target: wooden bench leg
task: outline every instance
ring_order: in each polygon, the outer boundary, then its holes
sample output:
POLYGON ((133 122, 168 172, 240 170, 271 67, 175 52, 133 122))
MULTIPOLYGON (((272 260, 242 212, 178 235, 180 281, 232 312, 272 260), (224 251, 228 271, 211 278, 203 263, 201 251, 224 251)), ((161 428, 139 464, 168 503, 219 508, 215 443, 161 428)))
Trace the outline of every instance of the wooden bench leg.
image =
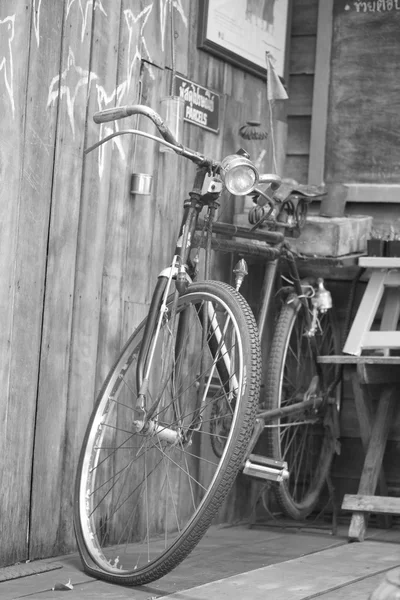
MULTIPOLYGON (((394 385, 383 389, 380 396, 366 456, 360 480, 358 491, 358 495, 374 495, 381 470, 386 443, 389 430, 392 420, 397 393, 394 385)), ((363 541, 365 536, 367 519, 367 513, 357 511, 353 513, 348 534, 350 540, 355 541, 363 541)))
MULTIPOLYGON (((355 404, 360 430, 360 434, 363 448, 366 455, 371 435, 374 411, 373 410, 371 399, 367 391, 366 386, 360 384, 360 378, 358 370, 351 373, 351 378, 355 404)), ((380 496, 388 496, 388 491, 384 472, 382 468, 379 473, 378 486, 380 496)), ((377 517, 379 526, 383 528, 391 528, 393 519, 391 515, 387 514, 382 514, 377 517)))
POLYGON ((384 287, 387 271, 385 270, 374 270, 369 280, 349 333, 342 351, 346 354, 359 355, 363 344, 363 340, 367 332, 369 332, 377 311, 379 304, 384 292, 384 287))

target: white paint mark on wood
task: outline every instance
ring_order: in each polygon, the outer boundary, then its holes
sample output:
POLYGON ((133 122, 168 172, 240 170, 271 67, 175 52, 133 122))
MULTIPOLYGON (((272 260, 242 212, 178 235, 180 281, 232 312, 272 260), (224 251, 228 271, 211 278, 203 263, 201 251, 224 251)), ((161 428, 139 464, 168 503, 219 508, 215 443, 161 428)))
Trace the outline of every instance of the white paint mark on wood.
POLYGON ((12 43, 15 31, 15 14, 7 17, 3 20, 0 20, 0 73, 3 72, 4 76, 5 85, 10 102, 13 118, 15 114, 15 109, 13 85, 13 66, 12 43))
MULTIPOLYGON (((119 85, 109 96, 102 85, 96 84, 98 107, 101 110, 115 105, 119 107, 124 91, 121 91, 122 86, 125 86, 126 81, 119 85)), ((114 122, 110 124, 101 123, 99 129, 99 140, 114 132, 119 130, 118 122, 114 122)), ((105 159, 105 154, 107 145, 106 144, 99 147, 99 176, 101 180, 104 171, 105 159)), ((120 154, 122 160, 126 160, 126 156, 121 137, 116 137, 112 142, 117 148, 120 154)))
POLYGON ((88 95, 91 83, 93 80, 97 79, 97 75, 82 68, 76 65, 75 56, 70 46, 67 62, 67 66, 61 74, 54 77, 50 84, 47 104, 47 108, 54 103, 58 99, 66 98, 68 115, 73 135, 75 135, 74 108, 76 99, 80 90, 84 89, 86 96, 88 95))
MULTIPOLYGON (((74 108, 77 96, 81 88, 85 87, 88 95, 92 80, 98 80, 96 85, 98 108, 102 110, 108 107, 121 105, 124 98, 129 95, 136 63, 145 59, 150 76, 154 81, 155 77, 152 65, 152 61, 145 38, 145 28, 154 7, 154 2, 152 2, 136 14, 130 9, 124 10, 125 23, 128 29, 128 47, 126 69, 126 78, 110 95, 100 83, 97 74, 83 69, 76 64, 74 53, 70 46, 66 69, 61 74, 54 77, 50 85, 47 106, 48 107, 58 99, 66 97, 68 115, 73 135, 75 135, 74 108)), ((81 29, 81 41, 83 42, 87 29, 89 18, 89 7, 100 10, 106 17, 107 14, 100 0, 68 0, 66 10, 66 20, 70 17, 72 7, 76 3, 82 20, 81 29)), ((183 9, 182 0, 165 0, 160 0, 161 22, 161 41, 163 50, 168 20, 167 16, 172 7, 176 9, 186 27, 188 26, 188 21, 183 9)), ((99 139, 119 130, 117 122, 110 125, 102 124, 99 129, 99 139)), ((37 42, 39 45, 39 21, 41 0, 35 0, 35 12, 36 16, 35 29, 37 42)), ((105 163, 105 147, 101 146, 99 150, 99 177, 103 175, 105 163)), ((117 148, 123 160, 127 160, 122 139, 117 137, 112 142, 117 148)))
POLYGON ((102 4, 101 0, 95 0, 94 10, 99 9, 106 17, 107 15, 107 14, 102 4))
POLYGON ((175 8, 181 17, 183 22, 187 29, 188 26, 188 20, 184 12, 181 0, 173 0, 171 4, 171 0, 160 0, 160 15, 161 35, 161 39, 162 51, 166 50, 165 49, 165 39, 168 21, 168 17, 172 8, 175 8))
POLYGON ((108 16, 102 4, 101 0, 89 0, 83 5, 82 0, 68 0, 66 11, 66 20, 68 19, 70 12, 71 8, 75 2, 78 2, 78 6, 82 21, 81 30, 81 42, 83 42, 87 28, 89 9, 93 7, 93 1, 94 3, 94 10, 98 9, 106 16, 108 16))
MULTIPOLYGON (((96 84, 97 92, 98 110, 102 110, 108 107, 115 106, 120 106, 123 102, 124 97, 129 95, 132 80, 136 61, 141 62, 142 58, 141 47, 145 49, 145 57, 151 63, 151 58, 149 54, 144 36, 144 29, 147 23, 153 8, 153 2, 135 15, 131 9, 124 10, 124 16, 126 24, 128 28, 128 46, 126 70, 126 79, 109 95, 105 88, 98 83, 96 84), (139 34, 135 37, 135 32, 139 27, 139 34)), ((101 124, 99 130, 99 140, 120 129, 117 121, 110 124, 101 124)), ((105 160, 106 146, 100 146, 99 151, 99 177, 102 178, 104 172, 105 160)), ((126 161, 126 154, 124 148, 122 137, 116 137, 112 141, 119 151, 122 160, 126 161)), ((148 65, 151 77, 155 80, 155 76, 151 64, 148 65)))
MULTIPOLYGON (((153 8, 153 4, 150 4, 135 16, 130 8, 123 11, 129 34, 128 47, 128 61, 127 70, 126 91, 128 91, 130 86, 135 60, 141 61, 142 57, 141 46, 145 51, 145 58, 151 62, 151 58, 149 53, 144 35, 144 28, 148 20, 153 8), (133 41, 133 33, 137 25, 141 21, 138 39, 136 39, 136 45, 133 41)), ((154 81, 155 77, 152 68, 150 68, 150 75, 154 81)))
POLYGON ((34 141, 31 142, 41 147, 48 157, 49 156, 51 152, 54 148, 54 144, 49 143, 45 143, 40 135, 40 134, 32 125, 28 125, 29 130, 34 141))
MULTIPOLYGON (((41 187, 42 179, 41 174, 28 165, 28 166, 24 168, 23 173, 24 180, 29 183, 31 187, 36 193, 40 193, 42 188, 41 187)), ((38 222, 32 211, 31 216, 33 221, 38 222)))
POLYGON ((42 0, 34 0, 33 11, 33 21, 34 29, 37 45, 39 48, 40 40, 40 15, 42 0))

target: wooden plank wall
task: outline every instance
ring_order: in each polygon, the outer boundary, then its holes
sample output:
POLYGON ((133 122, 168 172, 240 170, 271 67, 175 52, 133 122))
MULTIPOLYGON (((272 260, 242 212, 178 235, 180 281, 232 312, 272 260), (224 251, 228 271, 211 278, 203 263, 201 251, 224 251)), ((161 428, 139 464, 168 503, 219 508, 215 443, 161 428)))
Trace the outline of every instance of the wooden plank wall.
MULTIPOLYGON (((2 400, 0 404, 0 477, 3 485, 0 497, 0 565, 54 555, 75 549, 72 522, 73 485, 79 448, 97 389, 132 328, 143 319, 155 279, 172 247, 181 203, 195 169, 173 155, 160 153, 153 141, 124 138, 85 157, 84 148, 116 128, 113 124, 95 125, 90 116, 98 109, 140 101, 158 110, 160 98, 169 93, 171 82, 171 39, 169 2, 133 0, 2 0, 0 7, 0 205, 1 224, 0 281, 0 336, 2 400), (142 171, 154 175, 152 196, 132 197, 129 193, 130 174, 142 171)), ((266 120, 266 83, 196 48, 199 3, 173 0, 177 72, 221 94, 220 135, 185 123, 184 143, 218 158, 242 146, 237 129, 249 119, 266 120)), ((224 208, 227 221, 242 207, 229 203, 224 208)), ((140 117, 138 125, 153 133, 155 128, 140 117)))
POLYGON ((318 10, 318 0, 297 0, 293 4, 290 49, 288 91, 289 95, 288 106, 288 132, 287 149, 284 176, 292 178, 301 183, 308 183, 312 104, 313 98, 318 10))
MULTIPOLYGON (((0 156, 1 203, 0 304, 1 389, 0 420, 2 430, 0 438, 1 472, 2 483, 0 533, 7 561, 15 559, 20 555, 13 550, 25 547, 29 521, 32 450, 35 422, 36 392, 41 327, 49 206, 45 199, 50 194, 52 170, 46 167, 53 157, 55 112, 51 108, 45 117, 48 124, 44 125, 44 109, 40 116, 30 100, 35 86, 44 107, 47 99, 40 94, 39 81, 29 76, 29 62, 40 68, 45 76, 47 68, 54 66, 55 53, 48 52, 48 65, 39 65, 35 49, 29 52, 31 33, 31 16, 22 3, 2 2, 0 9, 1 86, 0 105, 1 123, 0 156), (19 59, 14 66, 13 51, 17 45, 20 49, 19 59), (28 117, 32 120, 30 130, 25 126, 28 117)), ((48 14, 48 22, 51 27, 52 14, 48 14)))

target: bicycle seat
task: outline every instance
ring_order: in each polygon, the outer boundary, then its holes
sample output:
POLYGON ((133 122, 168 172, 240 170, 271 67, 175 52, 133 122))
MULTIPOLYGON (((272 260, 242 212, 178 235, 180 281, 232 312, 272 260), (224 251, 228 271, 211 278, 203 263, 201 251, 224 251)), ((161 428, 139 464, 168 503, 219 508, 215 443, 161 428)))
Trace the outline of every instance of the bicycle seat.
POLYGON ((315 199, 326 194, 326 192, 323 185, 318 186, 314 185, 299 184, 296 180, 287 178, 282 180, 282 183, 278 190, 274 193, 274 198, 282 202, 286 200, 292 195, 297 195, 310 200, 315 199))

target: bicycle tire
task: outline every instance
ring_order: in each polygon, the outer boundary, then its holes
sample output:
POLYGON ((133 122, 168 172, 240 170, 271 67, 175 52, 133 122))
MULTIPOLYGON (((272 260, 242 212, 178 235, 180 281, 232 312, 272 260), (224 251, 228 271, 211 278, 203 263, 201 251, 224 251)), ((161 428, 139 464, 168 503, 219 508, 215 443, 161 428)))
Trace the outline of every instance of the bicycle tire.
POLYGON ((227 416, 225 399, 221 398, 217 402, 213 403, 210 420, 210 430, 211 434, 210 439, 211 446, 214 453, 217 458, 221 458, 225 444, 226 435, 230 428, 230 422, 231 420, 229 415, 227 416))
MULTIPOLYGON (((340 407, 340 384, 334 389, 335 403, 324 404, 322 409, 317 412, 313 411, 279 419, 267 425, 266 447, 268 456, 288 463, 289 479, 275 484, 275 494, 280 507, 286 515, 296 520, 303 520, 315 509, 335 452, 335 442, 329 420, 340 407)), ((265 409, 279 408, 302 400, 317 372, 308 336, 304 335, 306 324, 305 316, 297 296, 291 295, 282 307, 276 325, 271 346, 266 380, 265 409)), ((320 317, 321 328, 316 335, 319 354, 340 354, 340 339, 334 315, 331 309, 320 317)), ((318 383, 323 394, 338 375, 338 365, 322 365, 322 380, 318 383)))
MULTIPOLYGON (((250 308, 242 296, 228 285, 214 280, 189 285, 188 290, 178 299, 177 322, 182 324, 182 332, 174 338, 175 349, 167 385, 163 388, 158 413, 158 431, 152 435, 140 435, 133 426, 136 397, 136 362, 146 319, 137 329, 128 341, 102 387, 88 425, 79 460, 74 496, 74 520, 77 543, 85 571, 95 577, 126 585, 143 585, 164 576, 179 564, 193 549, 206 531, 228 493, 241 466, 254 423, 258 399, 261 362, 257 327, 250 308), (209 416, 214 402, 228 391, 233 402, 232 423, 221 458, 217 460, 211 448, 209 416), (211 341, 216 337, 216 321, 220 327, 219 350, 211 352, 211 341), (230 370, 229 381, 220 381, 218 362, 230 370), (199 416, 198 405, 201 409, 202 422, 196 431, 193 423, 194 415, 199 416), (205 394, 207 377, 213 380, 213 391, 205 394), (173 442, 164 440, 162 432, 176 437, 173 442), (207 329, 200 324, 206 313, 207 329), (198 398, 200 389, 203 394, 202 404, 198 398), (190 435, 192 444, 184 446, 190 435), (204 343, 204 329, 208 337, 204 343)), ((162 367, 157 363, 149 393, 153 399, 162 367)), ((170 335, 167 318, 160 333, 170 335)), ((161 360, 165 359, 157 346, 155 356, 161 360)))

